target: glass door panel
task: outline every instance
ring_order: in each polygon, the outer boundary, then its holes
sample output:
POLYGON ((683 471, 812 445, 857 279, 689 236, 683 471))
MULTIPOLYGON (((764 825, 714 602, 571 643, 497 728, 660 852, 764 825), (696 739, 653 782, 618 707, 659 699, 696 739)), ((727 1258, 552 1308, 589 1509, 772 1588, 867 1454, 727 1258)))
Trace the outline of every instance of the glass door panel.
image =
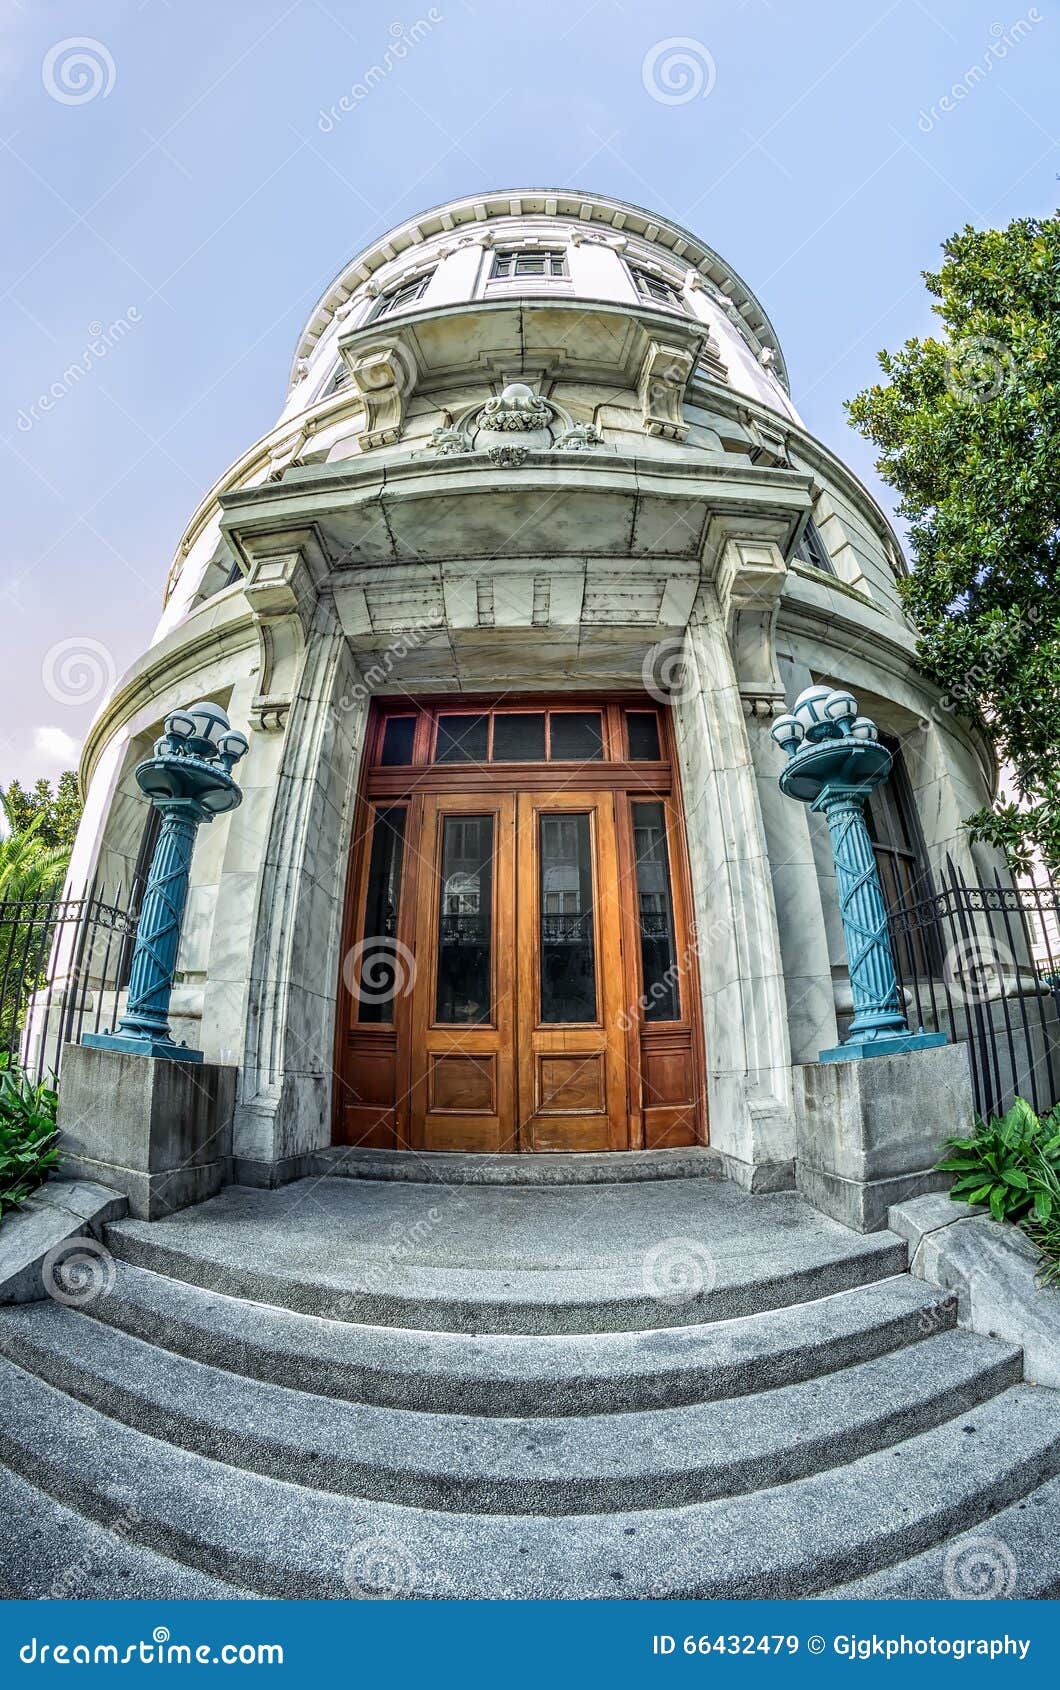
POLYGON ((435 1020, 440 1023, 477 1024, 492 1020, 491 968, 493 913, 493 872, 494 816, 445 816, 442 829, 437 978, 435 1020))
POLYGON ((540 1020, 548 1024, 594 1022, 597 1018, 593 883, 590 814, 540 815, 539 868, 540 954, 540 1020))
POLYGON ((517 1040, 520 1126, 519 1141, 522 1150, 586 1151, 628 1147, 628 1120, 622 1010, 624 1000, 614 806, 611 793, 560 792, 519 794, 517 862, 518 907, 517 1040))
POLYGON ((439 794, 424 797, 418 871, 419 892, 416 922, 416 976, 412 1021, 411 1074, 411 1134, 413 1149, 482 1152, 515 1149, 517 1127, 514 1088, 514 797, 508 793, 484 796, 439 794))
POLYGON ((404 850, 406 807, 377 808, 374 816, 362 938, 354 990, 358 1005, 357 1020, 363 1024, 390 1024, 394 1018, 394 997, 400 986, 397 946, 397 928, 404 850))
POLYGON ((635 802, 632 807, 644 1007, 646 1021, 677 1021, 680 1014, 674 935, 674 918, 665 811, 662 802, 635 802))

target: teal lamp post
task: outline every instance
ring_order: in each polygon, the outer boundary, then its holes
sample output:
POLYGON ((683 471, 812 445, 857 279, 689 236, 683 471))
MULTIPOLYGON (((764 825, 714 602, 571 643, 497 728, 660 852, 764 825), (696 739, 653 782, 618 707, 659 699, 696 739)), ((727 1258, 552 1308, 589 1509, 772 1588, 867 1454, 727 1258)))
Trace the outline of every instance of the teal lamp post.
POLYGON ((231 728, 226 713, 214 703, 198 703, 166 717, 164 736, 156 742, 153 755, 135 768, 136 781, 163 817, 139 917, 130 974, 127 1007, 115 1032, 83 1034, 81 1044, 113 1051, 201 1063, 203 1054, 173 1040, 168 1023, 170 998, 189 882, 191 861, 198 826, 239 806, 242 795, 232 772, 249 747, 245 735, 231 728))
POLYGON ((892 754, 879 742, 876 724, 859 714, 857 702, 849 692, 818 685, 806 689, 795 702, 791 714, 776 719, 770 734, 789 759, 778 778, 782 792, 825 815, 830 833, 855 1013, 848 1033, 841 1046, 819 1053, 822 1062, 898 1054, 937 1047, 948 1042, 944 1033, 910 1032, 898 986, 880 881, 864 812, 869 794, 889 777, 892 754))

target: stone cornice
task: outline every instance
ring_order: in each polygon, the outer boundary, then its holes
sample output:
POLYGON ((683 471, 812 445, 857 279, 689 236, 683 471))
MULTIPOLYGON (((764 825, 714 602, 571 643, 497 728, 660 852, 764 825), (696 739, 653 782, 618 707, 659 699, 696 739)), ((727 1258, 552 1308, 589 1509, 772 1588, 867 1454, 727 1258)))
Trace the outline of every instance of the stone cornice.
POLYGON ((383 467, 368 456, 291 472, 281 481, 224 495, 222 526, 238 555, 247 561, 248 544, 267 535, 273 540, 292 528, 315 527, 331 566, 343 571, 361 564, 433 562, 463 556, 570 555, 612 557, 699 558, 710 518, 718 512, 776 517, 791 542, 809 506, 809 477, 805 472, 753 466, 740 457, 714 455, 699 461, 586 452, 575 454, 553 449, 534 452, 530 463, 514 467, 493 463, 480 454, 405 460, 383 467), (398 518, 401 506, 435 499, 446 516, 440 527, 398 518), (458 498, 474 518, 469 534, 453 534, 448 516, 458 498))

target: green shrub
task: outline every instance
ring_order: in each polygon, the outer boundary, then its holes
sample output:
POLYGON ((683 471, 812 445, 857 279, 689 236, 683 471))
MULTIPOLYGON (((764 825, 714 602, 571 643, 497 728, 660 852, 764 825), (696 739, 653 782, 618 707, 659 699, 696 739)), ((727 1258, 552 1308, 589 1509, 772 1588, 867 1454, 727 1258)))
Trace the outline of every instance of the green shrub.
POLYGON ((1031 1209, 1022 1223, 1023 1230, 1039 1249, 1043 1259, 1039 1274, 1042 1282, 1048 1284, 1060 1284, 1060 1172, 1055 1165, 1041 1159, 1032 1173, 1033 1200, 1031 1209))
POLYGON ((1042 1252, 1041 1282, 1060 1285, 1060 1104, 1040 1118, 1026 1101, 1018 1097, 1003 1117, 994 1117, 986 1124, 977 1119, 975 1134, 968 1138, 950 1138, 944 1146, 948 1153, 937 1168, 957 1175, 949 1194, 953 1200, 988 1206, 995 1221, 1009 1220, 1018 1225, 1042 1252))
POLYGON ((949 1152, 937 1166, 940 1171, 954 1172, 957 1176, 949 1194, 953 1200, 988 1205, 995 1220, 1018 1220, 1031 1209, 1035 1194, 1037 1170, 1042 1166, 1055 1167, 1060 1164, 1060 1126, 1053 1115, 1040 1118, 1026 1101, 1018 1097, 1003 1117, 992 1117, 988 1124, 978 1120, 973 1137, 948 1139, 943 1147, 949 1152))
POLYGON ((57 1097, 54 1079, 48 1078, 36 1084, 20 1069, 8 1066, 0 1074, 0 1214, 20 1204, 46 1179, 58 1156, 56 1119, 57 1097))

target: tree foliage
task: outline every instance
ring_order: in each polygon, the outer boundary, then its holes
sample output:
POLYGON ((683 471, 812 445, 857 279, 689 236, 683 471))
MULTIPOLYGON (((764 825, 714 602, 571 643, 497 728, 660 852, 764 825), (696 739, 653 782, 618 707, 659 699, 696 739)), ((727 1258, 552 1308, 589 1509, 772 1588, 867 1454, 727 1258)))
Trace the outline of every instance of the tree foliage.
POLYGON ((944 243, 941 269, 924 277, 944 332, 878 355, 885 380, 859 393, 847 407, 854 425, 879 448, 878 471, 900 496, 899 513, 906 521, 916 566, 903 585, 904 599, 920 630, 920 661, 944 691, 947 708, 980 723, 1014 778, 1018 804, 1003 799, 967 819, 973 834, 1002 847, 1017 866, 1026 867, 1035 849, 1054 867, 1060 864, 1060 219, 1018 219, 1004 229, 979 231, 967 226, 944 243))
POLYGON ((21 900, 29 900, 55 889, 61 884, 69 861, 70 847, 47 844, 42 836, 43 818, 40 813, 33 815, 25 827, 16 826, 16 813, 5 794, 0 793, 0 804, 9 828, 7 835, 0 840, 0 904, 8 905, 21 900))
POLYGON ((3 795, 6 800, 4 807, 9 825, 14 832, 26 832, 35 818, 40 818, 37 835, 42 845, 72 849, 83 808, 77 775, 71 770, 60 775, 54 791, 46 778, 40 777, 29 793, 15 780, 3 795))

